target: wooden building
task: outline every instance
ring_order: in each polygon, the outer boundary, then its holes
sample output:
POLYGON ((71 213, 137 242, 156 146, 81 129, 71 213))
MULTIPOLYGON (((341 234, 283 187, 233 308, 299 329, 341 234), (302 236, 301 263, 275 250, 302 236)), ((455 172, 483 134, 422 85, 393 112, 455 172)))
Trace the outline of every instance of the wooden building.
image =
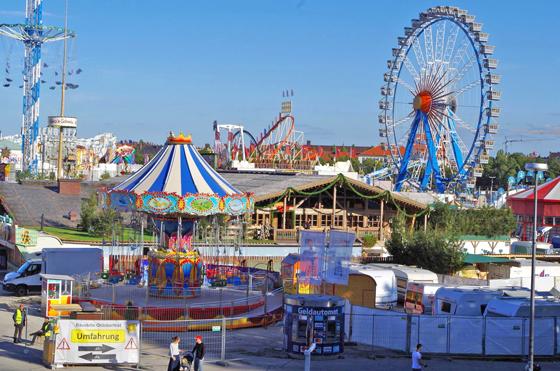
MULTIPOLYGON (((416 217, 426 209, 427 205, 405 196, 340 175, 329 177, 307 176, 295 176, 291 178, 293 182, 282 180, 282 186, 268 192, 259 193, 257 189, 252 189, 233 182, 234 185, 245 191, 254 191, 256 208, 252 224, 257 227, 265 226, 272 231, 272 238, 276 241, 296 241, 298 229, 322 230, 332 228, 354 230, 359 238, 367 234, 374 235, 382 241, 390 235, 390 220, 401 211, 409 215, 408 220, 411 224, 426 223, 426 217, 416 217)), ((267 188, 272 188, 271 183, 266 183, 267 188)), ((228 180, 233 177, 225 175, 228 180)), ((272 182, 272 175, 268 175, 272 182)))

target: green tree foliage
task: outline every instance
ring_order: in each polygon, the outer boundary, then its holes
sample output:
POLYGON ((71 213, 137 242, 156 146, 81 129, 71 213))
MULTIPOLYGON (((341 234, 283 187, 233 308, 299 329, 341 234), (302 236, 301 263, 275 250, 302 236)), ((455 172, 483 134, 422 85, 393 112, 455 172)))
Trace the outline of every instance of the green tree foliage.
POLYGON ((11 154, 11 152, 9 148, 7 147, 3 147, 5 148, 2 148, 0 155, 1 158, 9 158, 11 154))
POLYGON ((391 238, 386 243, 386 247, 389 253, 393 255, 393 259, 397 263, 409 265, 415 265, 432 271, 436 273, 445 274, 453 273, 462 267, 464 255, 461 248, 461 243, 455 234, 442 230, 430 229, 426 231, 407 231, 403 217, 395 217, 393 221, 391 238))
POLYGON ((135 151, 134 160, 135 163, 140 165, 144 165, 144 155, 143 153, 139 151, 135 151))
POLYGON ((429 224, 431 228, 437 231, 443 231, 459 235, 474 235, 492 237, 505 235, 509 235, 515 230, 516 224, 515 218, 510 208, 505 208, 499 209, 488 207, 473 209, 459 209, 443 203, 438 203, 434 205, 429 218, 429 224))
POLYGON ((114 228, 117 229, 120 227, 120 219, 119 215, 115 210, 108 208, 100 208, 98 204, 97 196, 94 192, 90 197, 82 201, 80 217, 81 219, 80 228, 84 231, 93 236, 110 237, 114 228))
POLYGON ((386 166, 385 165, 383 161, 370 158, 365 158, 360 165, 360 172, 364 174, 368 174, 374 171, 382 168, 386 166))
MULTIPOLYGON (((507 189, 507 180, 510 175, 515 177, 519 170, 524 170, 525 164, 529 162, 546 162, 550 168, 546 173, 546 177, 554 178, 560 175, 560 159, 556 157, 540 158, 532 157, 519 152, 507 154, 502 150, 499 150, 494 157, 490 157, 488 164, 483 166, 484 171, 482 177, 477 180, 477 185, 485 189, 489 189, 492 184, 495 190, 500 187, 507 189), (494 177, 493 182, 491 177, 494 177)), ((530 178, 526 181, 531 182, 530 178)))

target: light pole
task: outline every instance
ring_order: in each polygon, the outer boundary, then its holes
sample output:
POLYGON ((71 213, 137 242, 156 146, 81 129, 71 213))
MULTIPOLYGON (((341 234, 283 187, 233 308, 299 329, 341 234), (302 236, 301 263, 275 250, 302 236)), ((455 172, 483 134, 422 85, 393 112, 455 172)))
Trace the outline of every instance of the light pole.
POLYGON ((490 203, 493 203, 493 185, 494 179, 497 177, 493 176, 488 177, 491 179, 490 194, 490 203))
POLYGON ((527 171, 531 171, 535 174, 534 179, 534 207, 532 239, 531 264, 531 281, 530 304, 529 340, 529 357, 526 370, 530 371, 534 371, 534 332, 535 310, 535 261, 536 249, 537 227, 537 214, 538 194, 537 190, 538 186, 538 178, 536 175, 538 171, 546 171, 548 168, 547 164, 541 163, 528 163, 524 166, 527 171))

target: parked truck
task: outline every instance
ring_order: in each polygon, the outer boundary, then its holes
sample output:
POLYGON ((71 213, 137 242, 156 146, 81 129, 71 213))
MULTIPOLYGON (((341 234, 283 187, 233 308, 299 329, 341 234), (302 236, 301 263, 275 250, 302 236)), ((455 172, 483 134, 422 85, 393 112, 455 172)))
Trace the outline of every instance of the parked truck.
POLYGON ((34 258, 27 261, 16 271, 7 273, 2 284, 3 289, 10 292, 14 292, 18 296, 24 296, 30 293, 36 293, 41 291, 41 279, 40 274, 57 274, 73 276, 95 275, 102 272, 103 268, 103 252, 101 248, 43 248, 41 258, 34 258))

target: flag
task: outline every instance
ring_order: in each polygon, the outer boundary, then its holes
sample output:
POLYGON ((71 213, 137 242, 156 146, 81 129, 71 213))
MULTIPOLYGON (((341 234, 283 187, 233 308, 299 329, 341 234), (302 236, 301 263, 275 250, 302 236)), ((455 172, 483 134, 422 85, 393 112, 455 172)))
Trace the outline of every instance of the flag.
POLYGON ((324 280, 329 283, 347 285, 348 283, 349 269, 349 265, 351 258, 353 245, 355 240, 355 234, 356 233, 332 230, 330 232, 328 248, 326 254, 326 266, 324 280))
POLYGON ((300 247, 299 251, 300 257, 300 269, 298 281, 306 284, 317 285, 321 285, 321 277, 323 273, 324 252, 326 236, 324 232, 306 231, 301 231, 300 238, 300 247))

